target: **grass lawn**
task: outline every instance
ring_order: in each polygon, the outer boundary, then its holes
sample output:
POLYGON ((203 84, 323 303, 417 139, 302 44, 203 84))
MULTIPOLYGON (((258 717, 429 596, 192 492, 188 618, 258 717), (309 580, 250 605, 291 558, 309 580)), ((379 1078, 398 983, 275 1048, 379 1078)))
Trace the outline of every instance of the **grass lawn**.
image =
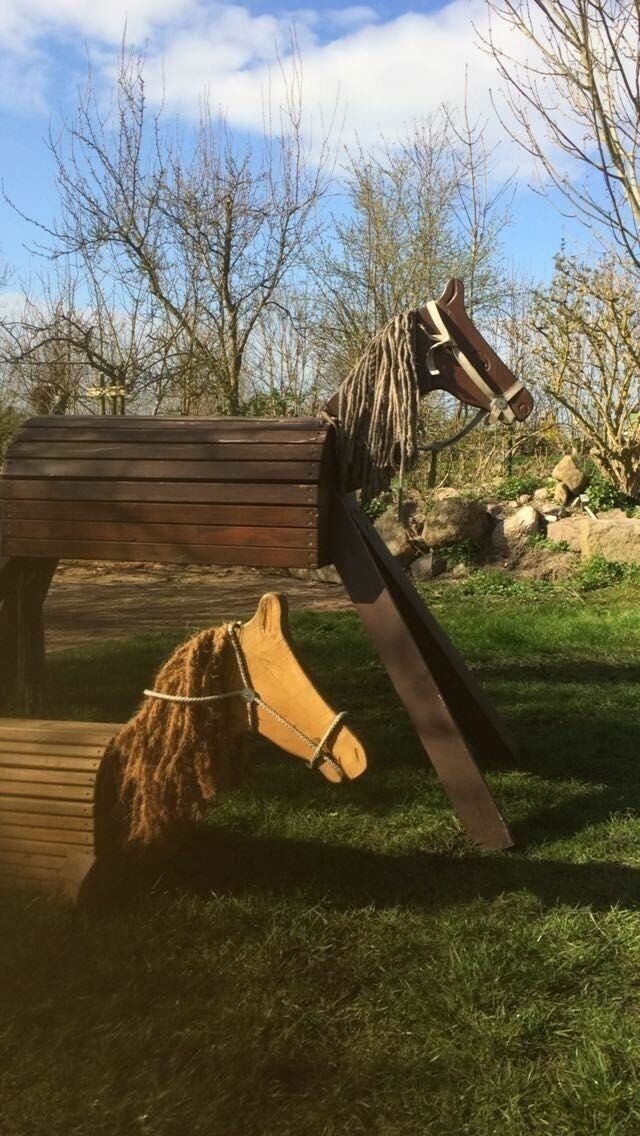
MULTIPOLYGON (((216 809, 186 863, 149 893, 130 895, 114 909, 82 914, 50 900, 19 895, 0 898, 0 1133, 4 1136, 424 1136, 636 1136, 640 1131, 640 821, 639 747, 640 613, 636 593, 628 585, 575 596, 526 588, 493 596, 465 595, 464 588, 432 589, 432 600, 441 618, 522 744, 518 769, 490 772, 488 779, 519 843, 512 853, 485 854, 465 840, 355 616, 348 613, 303 613, 294 619, 295 636, 318 683, 368 744, 373 764, 361 781, 337 788, 262 745, 257 746, 251 782, 216 809)), ((54 657, 51 666, 50 716, 123 719, 172 639, 148 638, 54 657)))

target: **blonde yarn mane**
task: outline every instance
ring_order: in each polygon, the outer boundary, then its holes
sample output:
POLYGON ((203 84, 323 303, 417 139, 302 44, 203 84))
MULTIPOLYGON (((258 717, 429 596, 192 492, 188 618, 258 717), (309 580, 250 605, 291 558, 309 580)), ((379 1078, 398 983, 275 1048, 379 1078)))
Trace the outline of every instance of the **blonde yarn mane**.
POLYGON ((342 490, 361 486, 363 500, 369 500, 388 487, 393 476, 403 477, 414 465, 418 456, 417 437, 420 398, 416 365, 416 336, 417 312, 409 311, 394 317, 374 338, 341 386, 338 393, 338 421, 337 425, 339 473, 342 490))
MULTIPOLYGON (((243 740, 247 730, 246 704, 238 699, 195 704, 174 703, 147 697, 139 710, 111 741, 106 754, 119 768, 121 800, 129 816, 129 841, 148 844, 167 834, 174 826, 202 817, 221 790, 239 782, 244 770, 243 740)), ((224 626, 203 631, 176 649, 154 678, 154 688, 167 694, 191 697, 223 693, 235 659, 229 633, 224 626)))

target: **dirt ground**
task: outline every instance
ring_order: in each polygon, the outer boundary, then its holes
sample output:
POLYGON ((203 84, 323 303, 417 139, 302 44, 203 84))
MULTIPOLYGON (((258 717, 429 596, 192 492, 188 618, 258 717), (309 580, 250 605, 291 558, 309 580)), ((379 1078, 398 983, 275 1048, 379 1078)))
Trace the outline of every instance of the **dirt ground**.
POLYGON ((55 574, 45 606, 47 650, 55 650, 84 645, 96 641, 129 637, 137 633, 170 630, 186 632, 234 619, 245 619, 253 614, 261 595, 270 590, 286 594, 291 608, 341 609, 350 607, 349 601, 341 585, 294 579, 284 571, 269 573, 263 570, 202 568, 178 565, 106 564, 62 562, 55 574))

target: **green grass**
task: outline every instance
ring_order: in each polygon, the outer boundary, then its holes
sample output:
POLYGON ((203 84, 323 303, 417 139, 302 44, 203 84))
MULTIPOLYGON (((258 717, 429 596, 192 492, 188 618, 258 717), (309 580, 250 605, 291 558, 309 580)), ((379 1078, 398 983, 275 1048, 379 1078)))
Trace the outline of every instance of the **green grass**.
MULTIPOLYGON (((15 895, 0 899, 0 1131, 3 1136, 359 1136, 587 1136, 636 1136, 640 1129, 640 801, 638 707, 640 611, 630 585, 575 596, 536 587, 486 596, 434 585, 430 593, 441 618, 522 744, 519 768, 487 775, 519 842, 511 854, 483 854, 464 837, 354 616, 349 613, 303 613, 295 618, 296 639, 319 684, 337 706, 350 708, 353 724, 371 749, 372 767, 360 781, 337 789, 263 745, 257 745, 251 782, 219 806, 186 857, 166 877, 100 911, 73 912, 55 901, 15 895)), ((173 640, 157 636, 52 658, 49 714, 121 720, 173 640)))

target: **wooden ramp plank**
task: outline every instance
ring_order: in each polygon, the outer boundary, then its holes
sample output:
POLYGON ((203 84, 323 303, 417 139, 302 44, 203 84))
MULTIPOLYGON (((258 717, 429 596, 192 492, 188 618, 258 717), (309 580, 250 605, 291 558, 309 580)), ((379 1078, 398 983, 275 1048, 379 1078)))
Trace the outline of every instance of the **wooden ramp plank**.
POLYGON ((351 502, 336 494, 332 512, 332 557, 349 595, 374 643, 392 682, 412 721, 420 739, 447 795, 470 836, 488 849, 506 849, 514 844, 510 832, 436 683, 412 630, 395 601, 370 549, 354 519, 351 502))

